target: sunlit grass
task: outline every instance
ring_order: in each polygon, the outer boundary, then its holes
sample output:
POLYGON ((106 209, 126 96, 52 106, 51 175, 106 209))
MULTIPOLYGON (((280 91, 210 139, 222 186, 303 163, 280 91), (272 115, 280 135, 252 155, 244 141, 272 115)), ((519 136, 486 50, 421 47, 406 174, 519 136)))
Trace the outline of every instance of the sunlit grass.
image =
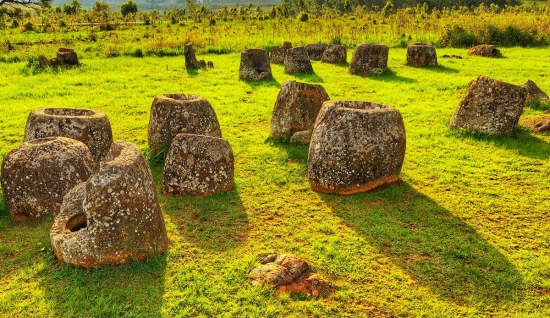
MULTIPOLYGON (((348 75, 346 67, 313 62, 314 75, 292 76, 283 74, 283 66, 272 65, 275 80, 263 83, 238 82, 239 54, 202 55, 217 67, 192 73, 185 72, 183 57, 146 58, 83 58, 81 68, 34 72, 22 63, 10 64, 0 63, 0 158, 21 143, 28 111, 40 107, 83 107, 102 110, 109 116, 115 138, 133 142, 146 153, 149 106, 156 94, 180 92, 198 94, 208 99, 217 113, 224 137, 232 146, 235 156, 235 188, 231 192, 204 198, 178 198, 159 196, 170 240, 168 252, 147 262, 87 270, 65 266, 55 261, 49 243, 50 218, 40 223, 13 224, 3 202, 0 206, 0 316, 153 316, 248 316, 252 317, 311 316, 427 316, 436 317, 490 315, 503 316, 549 316, 550 310, 550 226, 549 174, 550 136, 533 134, 519 126, 512 138, 482 136, 449 131, 448 123, 470 80, 481 74, 520 85, 530 78, 544 90, 550 91, 549 48, 504 48, 502 60, 469 57, 463 49, 440 49, 437 54, 460 54, 463 60, 439 59, 440 67, 422 69, 405 66, 405 49, 390 49, 389 74, 370 78, 348 75), (354 99, 378 102, 396 107, 404 117, 407 136, 407 148, 401 184, 378 192, 342 197, 312 193, 306 180, 307 146, 284 145, 267 140, 272 108, 281 84, 290 79, 322 84, 332 99, 354 99), (302 300, 285 296, 277 298, 268 290, 247 285, 246 274, 255 264, 255 254, 272 251, 294 253, 307 259, 319 275, 337 288, 328 298, 302 300)), ((522 117, 541 116, 546 110, 526 108, 522 117)), ((163 167, 151 166, 159 189, 163 167)))

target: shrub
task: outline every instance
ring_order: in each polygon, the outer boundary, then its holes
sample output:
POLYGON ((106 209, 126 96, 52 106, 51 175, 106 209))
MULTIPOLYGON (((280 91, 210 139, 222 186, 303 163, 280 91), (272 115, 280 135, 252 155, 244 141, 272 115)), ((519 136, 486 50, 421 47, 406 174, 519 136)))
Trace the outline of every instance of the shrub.
POLYGON ((475 35, 471 32, 469 32, 458 26, 454 26, 453 28, 447 29, 440 40, 441 46, 444 47, 471 47, 477 45, 478 41, 475 35))
POLYGON ((65 28, 67 27, 67 23, 63 20, 60 20, 59 25, 61 28, 65 28))
POLYGON ((299 13, 297 17, 298 21, 304 22, 308 21, 309 17, 307 13, 306 12, 302 12, 300 13, 299 13))
POLYGON ((19 27, 19 22, 17 20, 13 20, 12 23, 11 28, 15 28, 14 29, 19 27))
POLYGON ((144 53, 142 48, 136 48, 136 50, 135 48, 131 54, 131 56, 136 57, 140 57, 138 58, 144 57, 144 53))
POLYGON ((25 31, 33 31, 34 29, 34 24, 33 26, 32 22, 28 21, 24 26, 25 31))

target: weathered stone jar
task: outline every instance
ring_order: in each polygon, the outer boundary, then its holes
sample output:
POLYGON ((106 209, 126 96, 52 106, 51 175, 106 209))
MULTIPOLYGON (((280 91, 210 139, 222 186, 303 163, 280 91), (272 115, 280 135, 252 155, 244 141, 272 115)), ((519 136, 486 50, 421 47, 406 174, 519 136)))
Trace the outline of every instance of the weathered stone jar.
POLYGON ((57 53, 57 60, 58 60, 60 64, 64 65, 75 66, 79 65, 79 60, 77 54, 73 49, 67 48, 60 48, 57 53))
POLYGON ((500 50, 499 50, 493 45, 481 44, 483 45, 479 45, 472 48, 468 51, 468 55, 487 57, 502 57, 502 54, 500 50))
POLYGON ((184 133, 206 135, 216 137, 222 136, 218 120, 215 111, 207 100, 196 95, 191 95, 187 96, 182 93, 178 94, 160 94, 156 96, 152 104, 148 129, 148 141, 150 156, 154 158, 162 154, 167 152, 174 137, 180 133, 184 133))
POLYGON ((413 43, 408 45, 407 50, 407 64, 411 66, 417 67, 428 66, 438 66, 436 51, 433 45, 425 43, 413 43))
POLYGON ((295 133, 312 129, 322 104, 330 98, 322 86, 317 84, 310 84, 293 81, 286 81, 282 86, 275 103, 272 115, 270 133, 270 137, 276 140, 284 140, 292 137, 295 133))
POLYGON ((347 62, 347 51, 345 46, 341 45, 334 45, 330 44, 332 45, 327 45, 327 46, 323 53, 321 61, 324 63, 337 64, 342 64, 347 62))
POLYGON ((26 124, 24 141, 29 141, 34 139, 50 137, 65 137, 78 140, 87 145, 95 161, 98 162, 105 157, 110 148, 112 141, 112 132, 110 123, 106 115, 100 111, 76 108, 42 108, 31 111, 29 115, 26 124))
POLYGON ((518 122, 526 100, 527 92, 523 87, 507 83, 483 76, 480 76, 468 84, 468 92, 460 102, 451 120, 450 124, 451 128, 471 130, 484 134, 491 135, 501 134, 512 135, 514 127, 518 122))
POLYGON ((357 45, 353 53, 351 61, 348 70, 351 75, 363 75, 367 76, 378 75, 385 73, 387 66, 389 50, 387 46, 382 44, 377 44, 366 43, 357 45))
POLYGON ((141 260, 154 255, 163 253, 167 247, 166 231, 150 169, 138 147, 126 142, 116 142, 108 157, 102 162, 98 172, 85 182, 78 185, 64 197, 61 211, 55 220, 50 232, 51 244, 57 258, 66 263, 88 268, 104 264, 111 265, 137 260, 141 260))
POLYGON ((234 159, 232 149, 228 142, 220 138, 199 135, 183 134, 179 134, 174 139, 168 153, 163 173, 163 179, 162 190, 164 194, 169 195, 184 196, 182 195, 205 196, 232 189, 234 178, 234 159))
POLYGON ((327 47, 327 44, 318 43, 316 44, 309 44, 305 46, 307 52, 310 60, 321 60, 324 52, 327 47))
POLYGON ((345 195, 372 190, 398 181, 405 154, 406 138, 403 120, 400 113, 395 108, 369 102, 353 101, 326 101, 323 106, 316 120, 308 155, 308 171, 309 183, 314 191, 328 193, 335 193, 345 195))
POLYGON ((285 54, 285 63, 284 61, 285 66, 284 71, 286 74, 303 73, 313 73, 313 69, 306 50, 304 47, 296 47, 287 50, 285 54))
POLYGON ((269 80, 273 78, 270 63, 269 56, 267 51, 262 49, 249 49, 241 52, 241 58, 239 72, 239 79, 246 81, 256 81, 269 80))
POLYGON ((2 178, 2 191, 9 211, 14 221, 38 221, 47 215, 58 215, 64 195, 79 183, 86 181, 93 172, 95 165, 93 158, 87 146, 79 141, 63 137, 51 137, 49 138, 35 139, 24 143, 7 154, 3 161, 1 170, 2 178))

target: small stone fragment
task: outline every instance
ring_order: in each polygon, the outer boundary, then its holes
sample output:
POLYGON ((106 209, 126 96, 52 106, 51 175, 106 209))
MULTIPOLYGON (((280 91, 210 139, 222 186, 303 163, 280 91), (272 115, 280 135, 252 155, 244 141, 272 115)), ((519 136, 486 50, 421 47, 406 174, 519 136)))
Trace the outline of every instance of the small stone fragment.
POLYGON ((520 87, 523 87, 526 91, 527 92, 526 103, 534 102, 537 103, 547 103, 549 102, 549 98, 547 94, 540 89, 533 81, 529 80, 528 80, 520 87))
POLYGON ((345 195, 372 190, 398 181, 405 154, 406 141, 404 124, 401 115, 397 109, 375 103, 355 101, 327 101, 323 105, 316 121, 311 140, 308 157, 308 171, 309 183, 314 191, 326 193, 334 193, 345 195))
POLYGON ((296 47, 287 50, 285 54, 285 63, 284 61, 285 66, 284 71, 286 74, 305 73, 313 73, 313 69, 306 50, 304 47, 296 47))
POLYGON ((88 147, 80 141, 62 137, 51 137, 28 141, 7 154, 2 163, 1 173, 2 191, 9 211, 14 221, 38 221, 47 215, 58 215, 64 195, 81 182, 85 182, 93 172, 96 165, 88 147))
POLYGON ((280 140, 292 137, 297 132, 312 129, 322 104, 330 98, 324 88, 318 84, 310 84, 293 81, 287 81, 282 85, 274 106, 271 122, 270 137, 277 140, 280 140))
POLYGON ((86 109, 72 108, 41 108, 32 111, 29 115, 26 124, 24 141, 29 141, 34 139, 50 137, 65 137, 75 139, 80 141, 87 145, 95 161, 98 162, 106 155, 112 143, 112 132, 109 120, 105 114, 99 111, 86 109))
POLYGON ((102 265, 115 265, 135 260, 143 260, 154 255, 164 253, 168 244, 164 220, 161 212, 151 172, 140 150, 132 144, 125 142, 116 142, 109 156, 101 164, 98 172, 69 192, 64 198, 60 213, 56 218, 50 232, 51 244, 57 258, 66 263, 87 268, 102 265))
POLYGON ((301 131, 294 133, 290 139, 290 143, 293 144, 298 144, 309 145, 311 140, 312 132, 311 130, 303 130, 305 131, 301 131))
POLYGON ((159 155, 167 152, 175 136, 181 133, 205 135, 217 137, 221 137, 221 131, 215 111, 207 100, 196 95, 190 95, 186 97, 182 92, 178 94, 160 94, 156 96, 152 104, 148 130, 148 141, 150 156, 154 158, 159 155))
POLYGON ((385 73, 387 66, 389 49, 386 45, 380 44, 359 44, 354 50, 348 70, 350 74, 357 75, 363 75, 367 76, 378 75, 385 73))
POLYGON ((317 276, 311 269, 308 263, 302 258, 289 254, 266 253, 258 255, 258 259, 262 265, 252 269, 248 276, 248 280, 251 285, 264 285, 275 289, 277 295, 281 293, 289 293, 293 295, 300 292, 317 298, 322 290, 329 291, 328 285, 317 276))
POLYGON ((163 174, 163 179, 162 190, 165 195, 173 195, 180 196, 184 195, 203 196, 211 195, 219 192, 232 190, 234 178, 234 161, 232 149, 228 142, 220 138, 200 135, 182 134, 178 134, 173 141, 167 156, 163 174))
POLYGON ((209 68, 213 68, 214 66, 212 61, 208 61, 207 64, 207 65, 209 68))
POLYGON ((526 127, 530 130, 536 133, 543 133, 550 132, 550 116, 543 116, 543 117, 528 119, 524 119, 520 121, 521 125, 525 126, 526 127))
POLYGON ((407 64, 411 66, 417 67, 428 66, 438 66, 436 51, 433 45, 425 43, 413 43, 408 45, 407 50, 407 64))
POLYGON ((347 51, 344 45, 334 45, 330 44, 332 45, 327 45, 327 46, 322 56, 321 62, 325 63, 338 64, 342 64, 347 62, 347 51))
POLYGON ((268 54, 267 50, 259 49, 247 49, 249 50, 242 51, 239 72, 239 79, 246 81, 256 81, 269 80, 273 78, 268 54))
POLYGON ((504 134, 511 136, 515 126, 518 122, 524 106, 527 94, 526 90, 519 86, 507 83, 483 76, 480 76, 468 84, 468 91, 459 104, 451 120, 450 124, 451 128, 458 129, 466 129, 489 135, 504 134))
POLYGON ((51 66, 51 64, 50 60, 43 55, 39 55, 38 58, 39 65, 42 67, 47 67, 51 66))
POLYGON ((203 69, 207 67, 205 60, 199 60, 199 64, 202 69, 203 67, 203 69))

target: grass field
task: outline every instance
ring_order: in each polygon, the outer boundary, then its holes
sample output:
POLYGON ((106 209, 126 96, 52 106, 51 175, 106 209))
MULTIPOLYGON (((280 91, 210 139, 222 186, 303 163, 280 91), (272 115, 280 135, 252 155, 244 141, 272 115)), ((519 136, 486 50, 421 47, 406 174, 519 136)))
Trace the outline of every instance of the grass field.
MULTIPOLYGON (((262 83, 238 82, 239 54, 198 56, 214 62, 215 68, 186 73, 182 57, 110 58, 84 58, 82 67, 55 71, 30 69, 23 63, 0 63, 0 154, 2 158, 22 142, 26 117, 31 109, 42 107, 83 107, 101 110, 109 116, 115 138, 130 141, 147 153, 147 128, 150 106, 155 94, 181 92, 207 97, 217 113, 224 137, 232 145, 235 157, 235 190, 205 198, 175 198, 159 195, 169 237, 169 252, 147 262, 85 270, 56 262, 48 238, 53 218, 39 223, 13 224, 3 202, 0 206, 0 317, 92 316, 181 317, 237 316, 241 317, 448 316, 550 317, 550 205, 548 184, 550 172, 550 136, 533 134, 519 126, 513 138, 489 137, 449 131, 448 123, 469 82, 481 74, 519 85, 530 78, 546 91, 550 91, 550 58, 548 48, 503 48, 503 59, 470 58, 463 49, 438 49, 438 55, 459 54, 465 59, 440 59, 440 67, 420 69, 405 66, 405 49, 391 49, 388 75, 368 78, 348 75, 346 65, 328 65, 313 61, 314 75, 284 75, 282 66, 272 65, 275 80, 262 83), (401 184, 378 192, 341 197, 311 192, 306 177, 308 147, 277 144, 267 140, 272 108, 281 84, 288 79, 322 84, 332 98, 373 101, 396 107, 403 114, 407 135, 407 148, 401 184), (306 258, 317 273, 335 287, 333 294, 317 299, 274 295, 267 289, 248 286, 246 273, 256 265, 255 254, 272 251, 295 254, 306 258)), ((162 166, 151 166, 158 188, 162 178, 162 166)), ((525 108, 523 118, 541 116, 544 111, 525 108)))

